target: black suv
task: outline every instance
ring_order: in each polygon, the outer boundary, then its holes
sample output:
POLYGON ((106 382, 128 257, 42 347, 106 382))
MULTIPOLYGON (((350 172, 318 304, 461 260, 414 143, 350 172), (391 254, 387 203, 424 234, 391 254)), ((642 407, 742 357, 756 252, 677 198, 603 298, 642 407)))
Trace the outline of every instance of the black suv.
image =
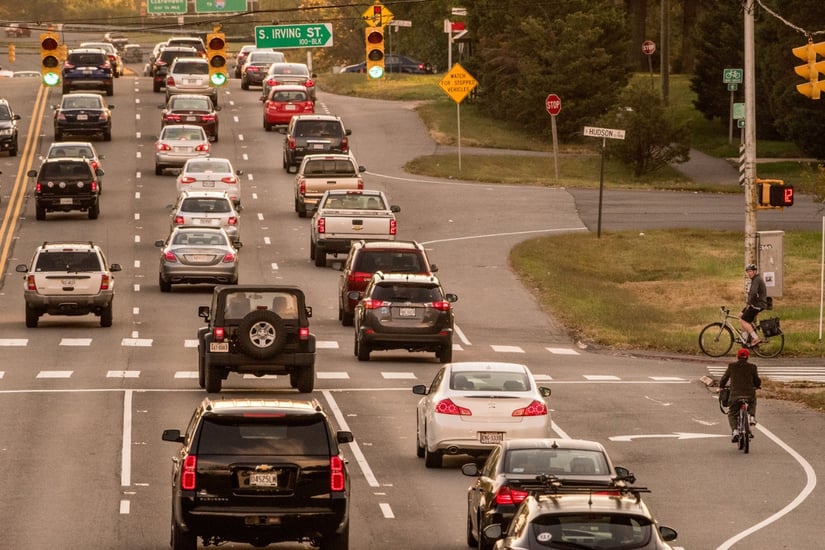
POLYGON ((100 211, 99 199, 100 189, 97 179, 104 174, 101 168, 94 169, 90 161, 84 158, 53 158, 42 161, 39 171, 31 170, 26 175, 36 178, 35 189, 36 220, 44 220, 48 211, 60 211, 65 212, 76 210, 88 212, 88 219, 97 219, 100 211))
POLYGON ((430 275, 438 271, 437 265, 430 263, 424 247, 415 241, 362 241, 352 243, 339 280, 339 319, 344 326, 351 326, 353 322, 354 308, 374 273, 380 270, 385 273, 399 272, 430 275), (359 292, 359 296, 349 295, 353 291, 359 292))
MULTIPOLYGON (((454 312, 451 304, 459 299, 455 294, 445 293, 438 279, 433 275, 420 275, 405 273, 395 273, 385 274, 378 270, 373 276, 364 293, 363 298, 356 306, 354 315, 355 335, 354 353, 360 361, 368 361, 372 350, 406 349, 411 352, 422 351, 435 352, 439 361, 445 363, 452 361, 452 339, 454 323, 454 312)), ((357 298, 359 293, 352 290, 350 298, 357 298)))
POLYGON ((290 385, 303 394, 314 390, 316 338, 310 331, 308 323, 313 311, 306 305, 304 292, 295 286, 265 285, 221 285, 214 288, 211 306, 199 306, 198 314, 208 325, 198 329, 199 385, 211 393, 220 392, 222 383, 231 372, 248 373, 258 376, 273 374, 289 374, 290 385))
POLYGON ((283 145, 283 168, 288 172, 299 166, 304 156, 308 154, 325 153, 349 153, 349 145, 347 136, 351 135, 351 130, 346 129, 341 118, 333 115, 297 115, 292 118, 286 130, 283 145))
POLYGON ((334 431, 328 418, 316 401, 303 401, 247 399, 213 401, 207 398, 196 409, 184 434, 178 429, 165 429, 161 439, 183 444, 173 458, 171 540, 172 550, 195 550, 200 536, 205 547, 231 541, 246 543, 259 547, 286 541, 310 542, 324 550, 347 550, 349 546, 349 507, 350 479, 346 461, 339 450, 339 444, 353 442, 353 434, 348 431, 334 431))
POLYGON ((188 46, 168 46, 163 49, 155 60, 151 68, 151 75, 153 78, 153 92, 159 92, 166 87, 166 80, 169 69, 176 58, 181 57, 198 57, 198 52, 194 47, 188 46))
POLYGON ((7 150, 10 156, 17 156, 18 150, 18 132, 17 121, 21 119, 20 115, 14 113, 11 107, 6 99, 0 98, 0 151, 7 150))
POLYGON ((105 51, 94 48, 71 49, 62 68, 62 88, 63 94, 67 94, 74 89, 99 89, 105 91, 107 96, 113 96, 113 86, 114 70, 105 51))

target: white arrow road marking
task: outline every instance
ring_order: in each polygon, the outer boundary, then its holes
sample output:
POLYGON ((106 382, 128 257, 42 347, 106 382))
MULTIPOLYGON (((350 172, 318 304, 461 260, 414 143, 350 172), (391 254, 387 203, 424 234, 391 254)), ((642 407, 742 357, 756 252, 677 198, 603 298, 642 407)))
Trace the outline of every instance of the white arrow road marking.
POLYGON ((667 438, 686 439, 717 438, 725 438, 730 436, 728 435, 711 434, 701 433, 692 433, 677 432, 670 434, 631 435, 614 436, 607 438, 611 441, 629 442, 635 439, 667 438))

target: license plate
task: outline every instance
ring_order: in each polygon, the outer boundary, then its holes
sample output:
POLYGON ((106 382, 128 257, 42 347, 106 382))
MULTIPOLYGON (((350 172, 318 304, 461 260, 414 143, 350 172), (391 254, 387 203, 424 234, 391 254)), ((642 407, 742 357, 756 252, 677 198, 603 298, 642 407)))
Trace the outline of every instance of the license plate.
POLYGON ((176 146, 172 149, 176 152, 186 152, 191 151, 192 148, 191 147, 183 146, 176 146))
POLYGON ((325 148, 325 144, 317 143, 311 145, 311 149, 316 150, 324 150, 325 148))
POLYGON ((209 261, 213 258, 212 257, 211 255, 201 254, 197 254, 193 255, 187 255, 188 258, 192 261, 196 263, 204 263, 209 261))
POLYGON ((210 352, 214 352, 229 353, 229 342, 210 342, 210 352))
POLYGON ((284 110, 291 111, 297 110, 297 106, 293 104, 288 104, 284 106, 284 110))
POLYGON ((502 442, 504 438, 504 432, 479 432, 479 442, 482 444, 496 444, 502 442))
POLYGON ((415 308, 407 307, 402 307, 398 309, 399 315, 399 316, 404 317, 414 317, 416 313, 416 312, 415 308))
POLYGON ((202 184, 203 187, 214 187, 215 185, 216 184, 212 181, 206 181, 202 182, 202 184))
POLYGON ((60 198, 60 199, 59 203, 62 205, 72 205, 73 203, 73 199, 71 198, 60 198))
POLYGON ((77 116, 77 120, 88 120, 88 115, 84 114, 78 114, 77 116))
POLYGON ((186 121, 197 121, 198 119, 198 117, 194 116, 187 116, 186 119, 186 121))
POLYGON ((250 486, 277 487, 279 486, 278 479, 278 473, 271 472, 265 473, 254 472, 249 474, 249 482, 250 486))

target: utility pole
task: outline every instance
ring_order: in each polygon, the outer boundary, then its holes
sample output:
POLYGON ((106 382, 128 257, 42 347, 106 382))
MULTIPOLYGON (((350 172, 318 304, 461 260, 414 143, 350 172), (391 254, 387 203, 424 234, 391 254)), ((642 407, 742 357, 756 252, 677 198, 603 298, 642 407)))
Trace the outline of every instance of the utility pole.
POLYGON ((754 6, 755 0, 743 0, 744 12, 744 89, 745 95, 744 146, 745 206, 745 250, 744 265, 757 262, 757 248, 756 244, 757 228, 756 212, 754 194, 756 187, 756 131, 755 108, 755 49, 754 26, 754 6))

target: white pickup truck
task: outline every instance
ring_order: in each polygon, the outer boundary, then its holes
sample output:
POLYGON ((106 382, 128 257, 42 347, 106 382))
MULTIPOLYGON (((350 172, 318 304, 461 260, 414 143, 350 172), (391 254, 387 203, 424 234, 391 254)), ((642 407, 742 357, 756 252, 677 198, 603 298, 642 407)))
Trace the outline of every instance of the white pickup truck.
POLYGON ((351 155, 345 154, 313 154, 304 157, 295 177, 295 209, 299 217, 307 217, 308 210, 314 210, 325 191, 333 189, 347 189, 358 190, 363 189, 364 183, 360 174, 367 169, 363 166, 359 166, 351 155))
POLYGON ((310 259, 314 260, 316 266, 321 267, 326 266, 326 254, 348 253, 352 242, 361 240, 374 241, 392 241, 396 239, 397 229, 395 213, 400 212, 399 206, 389 204, 383 192, 375 190, 336 190, 325 191, 318 204, 318 208, 312 217, 311 228, 310 259))

